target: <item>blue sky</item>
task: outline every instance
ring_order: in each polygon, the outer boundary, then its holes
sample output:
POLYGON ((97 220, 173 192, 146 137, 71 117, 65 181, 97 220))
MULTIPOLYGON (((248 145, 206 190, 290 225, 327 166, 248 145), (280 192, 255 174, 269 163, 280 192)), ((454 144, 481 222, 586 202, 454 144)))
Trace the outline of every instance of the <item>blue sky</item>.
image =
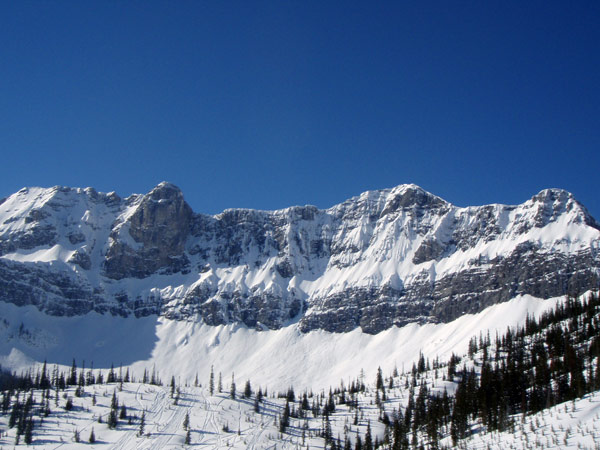
POLYGON ((600 159, 600 1, 561 2, 362 2, 260 1, 221 2, 171 1, 1 2, 0 7, 0 150, 3 168, 0 180, 0 198, 27 186, 90 186, 121 195, 146 192, 163 179, 178 184, 194 211, 214 214, 231 207, 274 209, 297 204, 327 207, 367 190, 413 182, 459 206, 493 203, 520 203, 547 186, 568 189, 600 220, 597 182, 600 159))

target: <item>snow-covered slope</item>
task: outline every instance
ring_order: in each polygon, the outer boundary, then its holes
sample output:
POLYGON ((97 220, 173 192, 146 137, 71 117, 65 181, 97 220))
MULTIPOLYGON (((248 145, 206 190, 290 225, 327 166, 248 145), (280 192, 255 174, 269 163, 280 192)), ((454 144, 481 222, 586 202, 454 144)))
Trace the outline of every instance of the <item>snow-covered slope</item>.
MULTIPOLYGON (((251 368, 223 374, 217 369, 211 384, 208 363, 239 358, 244 352, 260 350, 257 339, 268 335, 268 341, 283 342, 276 335, 283 330, 256 331, 247 329, 240 340, 231 326, 219 327, 210 345, 221 348, 223 356, 199 365, 202 371, 195 375, 187 370, 189 352, 177 361, 173 351, 170 359, 153 358, 152 379, 157 365, 174 372, 173 377, 158 373, 165 385, 148 384, 149 378, 142 382, 142 365, 115 369, 116 381, 111 381, 108 369, 79 368, 81 387, 30 389, 3 394, 4 413, 0 414, 0 446, 24 446, 24 436, 17 437, 19 425, 10 425, 17 403, 32 399, 31 413, 20 416, 33 419, 33 434, 29 448, 107 448, 122 449, 145 448, 182 448, 189 444, 211 449, 230 447, 247 449, 270 448, 333 448, 324 440, 325 430, 331 429, 330 438, 353 445, 370 434, 376 442, 385 442, 380 448, 389 449, 404 436, 411 439, 411 448, 432 447, 480 449, 531 448, 564 449, 594 448, 600 437, 600 396, 597 391, 583 394, 569 402, 554 404, 554 395, 548 397, 552 407, 530 414, 518 410, 505 417, 504 431, 496 431, 482 411, 466 419, 466 434, 454 443, 454 424, 460 420, 456 398, 467 373, 481 374, 482 387, 484 366, 490 367, 490 360, 511 357, 493 346, 494 341, 506 349, 508 338, 493 338, 495 329, 501 336, 506 326, 521 322, 525 314, 537 317, 557 304, 561 299, 545 301, 523 296, 510 302, 496 305, 477 315, 463 317, 447 324, 408 325, 395 336, 383 332, 376 336, 354 332, 345 334, 321 332, 288 334, 285 341, 288 353, 298 351, 298 341, 313 338, 308 344, 317 351, 314 359, 300 369, 283 356, 286 349, 272 348, 238 362, 251 368), (317 386, 280 379, 278 361, 281 357, 299 381, 307 374, 326 374, 319 379, 328 383, 317 386), (442 415, 450 420, 439 420, 434 441, 428 422, 416 417, 420 414, 435 416, 432 400, 437 394, 442 415), (371 364, 369 370, 361 371, 356 360, 342 362, 337 353, 353 358, 353 348, 368 358, 361 363, 371 364), (126 407, 115 426, 108 426, 110 410, 117 404, 126 407), (416 356, 421 348, 425 351, 422 368, 398 363, 416 356), (455 367, 452 376, 447 360, 451 352, 461 355, 459 367, 455 367), (463 353, 473 333, 479 340, 469 357, 463 353), (407 425, 402 434, 391 433, 397 419, 407 425), (291 409, 288 426, 281 428, 284 412, 289 405, 291 409), (373 361, 383 361, 383 371, 376 370, 373 361), (260 365, 273 367, 273 371, 260 371, 260 365), (321 352, 329 354, 330 362, 327 366, 321 352), (336 379, 341 366, 348 372, 336 379), (293 386, 295 394, 290 401, 289 386, 293 386), (248 396, 243 395, 246 379, 248 383, 248 396), (335 404, 325 417, 326 405, 335 404), (93 432, 96 442, 86 442, 93 432), (377 372, 384 375, 379 386, 377 372), (264 395, 261 401, 256 393, 260 390, 264 395), (307 407, 302 405, 307 393, 307 407)), ((176 348, 196 345, 195 336, 178 321, 165 320, 171 323, 158 333, 156 348, 165 347, 164 358, 176 340, 187 339, 176 348)), ((578 325, 574 326, 573 317, 563 320, 565 329, 572 329, 574 336, 596 322, 598 308, 580 308, 578 325)), ((78 318, 55 317, 50 329, 70 336, 63 344, 75 348, 76 327, 70 330, 64 325, 75 324, 78 318)), ((26 323, 19 327, 19 340, 34 339, 33 326, 41 313, 30 307, 26 323)), ((46 379, 59 380, 59 372, 68 377, 72 368, 48 365, 46 379)), ((598 357, 585 357, 586 362, 594 365, 579 369, 589 377, 598 357)), ((596 345, 597 332, 588 335, 585 353, 596 345)), ((531 333, 557 332, 557 322, 531 333)), ((32 378, 41 388, 40 368, 32 371, 32 378)), ((502 370, 506 370, 504 362, 498 359, 492 363, 502 370)), ((101 329, 94 318, 87 323, 101 329)), ((2 315, 11 318, 10 306, 2 315)), ((113 344, 107 335, 104 344, 113 344)), ((5 331, 11 324, 5 320, 5 331)), ((130 324, 133 318, 122 320, 130 324)))
POLYGON ((290 386, 318 390, 339 384, 340 380, 358 376, 362 368, 370 380, 374 377, 377 366, 390 373, 394 367, 409 369, 421 352, 431 359, 447 360, 452 353, 466 353, 470 337, 490 332, 491 336, 523 323, 528 314, 536 317, 555 306, 559 298, 544 300, 523 296, 501 304, 495 305, 477 314, 464 316, 451 322, 442 324, 410 324, 400 328, 394 327, 374 335, 364 333, 357 329, 347 333, 333 333, 321 330, 303 334, 296 323, 278 330, 257 331, 238 324, 211 326, 193 321, 172 320, 162 317, 126 318, 103 315, 93 312, 78 317, 52 317, 40 312, 32 306, 22 307, 0 303, 0 365, 19 372, 45 360, 69 366, 75 357, 77 364, 97 367, 128 366, 139 376, 146 370, 157 370, 165 381, 173 375, 192 383, 196 375, 207 381, 212 366, 228 380, 232 372, 241 380, 251 379, 253 383, 284 391, 290 386))
POLYGON ((103 194, 89 188, 25 188, 0 202, 0 300, 20 306, 33 305, 50 315, 75 316, 95 311, 101 314, 142 317, 158 315, 172 319, 199 321, 209 325, 240 323, 255 329, 277 329, 297 321, 303 332, 320 329, 345 333, 359 327, 366 333, 377 333, 398 324, 445 322, 526 293, 543 299, 597 287, 600 265, 598 224, 568 192, 549 188, 518 206, 494 205, 459 208, 411 184, 366 193, 323 211, 311 206, 289 208, 277 211, 227 210, 215 217, 192 213, 179 188, 163 182, 146 195, 134 195, 122 200, 115 193, 103 194))
MULTIPOLYGON (((292 419, 286 434, 280 433, 277 423, 284 409, 285 399, 268 398, 263 401, 260 414, 255 412, 252 403, 254 399, 230 399, 228 393, 210 395, 207 387, 186 386, 181 388, 180 400, 174 405, 168 388, 138 383, 124 383, 122 390, 117 382, 109 385, 95 385, 86 387, 82 397, 75 397, 75 388, 69 388, 64 394, 75 403, 72 411, 63 410, 66 400, 61 397, 58 405, 50 401, 51 414, 42 423, 36 421, 31 445, 25 445, 22 437, 19 445, 15 445, 16 428, 5 430, 0 438, 0 445, 10 448, 59 449, 97 448, 126 449, 185 449, 186 431, 183 424, 188 413, 191 446, 201 446, 206 449, 232 448, 237 449, 327 449, 321 434, 323 420, 308 413, 306 419, 292 419), (120 404, 127 407, 128 414, 134 420, 121 420, 116 429, 111 429, 105 424, 114 391, 120 404), (139 435, 141 414, 145 414, 144 435, 139 435), (96 441, 92 444, 88 442, 93 429, 96 441), (79 434, 80 444, 73 441, 76 430, 79 434), (103 416, 103 422, 99 424, 98 416, 103 416)), ((461 443, 457 448, 485 450, 524 449, 528 448, 554 450, 579 449, 595 449, 600 438, 600 393, 594 393, 573 402, 564 403, 530 416, 517 419, 514 431, 486 433, 480 430, 461 443)), ((354 445, 357 433, 364 436, 368 424, 379 441, 383 439, 383 426, 378 421, 378 409, 374 404, 374 390, 370 385, 370 392, 358 396, 363 417, 357 425, 353 424, 355 413, 345 405, 340 405, 330 419, 333 436, 348 437, 354 445)), ((405 404, 406 392, 393 403, 405 404)), ((0 424, 6 428, 7 415, 0 418, 0 424)), ((35 392, 35 400, 40 404, 41 392, 35 392)), ((451 440, 446 438, 444 443, 451 448, 451 440)))

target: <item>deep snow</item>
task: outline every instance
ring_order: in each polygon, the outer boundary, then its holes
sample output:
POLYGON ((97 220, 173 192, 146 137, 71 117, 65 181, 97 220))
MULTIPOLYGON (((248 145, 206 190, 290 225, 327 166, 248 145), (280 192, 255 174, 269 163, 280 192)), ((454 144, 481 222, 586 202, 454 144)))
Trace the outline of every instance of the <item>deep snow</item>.
POLYGON ((322 389, 357 376, 362 369, 370 377, 379 366, 387 373, 395 367, 410 366, 422 352, 426 357, 447 360, 452 353, 466 353, 470 337, 489 332, 493 336, 523 322, 527 314, 536 316, 553 307, 560 299, 541 300, 528 296, 522 296, 502 304, 497 304, 475 315, 467 315, 447 324, 411 324, 401 328, 393 327, 373 336, 358 329, 348 333, 331 333, 323 331, 301 333, 295 324, 276 330, 257 331, 238 325, 208 326, 196 321, 175 321, 155 316, 140 319, 115 317, 93 313, 77 317, 57 317, 45 315, 32 306, 20 308, 0 301, 0 360, 1 366, 19 371, 24 370, 36 362, 60 363, 69 367, 74 357, 78 366, 109 368, 110 364, 128 366, 140 377, 144 370, 156 367, 164 380, 173 375, 192 382, 196 375, 207 380, 211 365, 227 379, 233 371, 239 380, 250 379, 255 384, 283 390, 292 385, 299 389, 322 389), (24 331, 18 334, 22 323, 24 331))

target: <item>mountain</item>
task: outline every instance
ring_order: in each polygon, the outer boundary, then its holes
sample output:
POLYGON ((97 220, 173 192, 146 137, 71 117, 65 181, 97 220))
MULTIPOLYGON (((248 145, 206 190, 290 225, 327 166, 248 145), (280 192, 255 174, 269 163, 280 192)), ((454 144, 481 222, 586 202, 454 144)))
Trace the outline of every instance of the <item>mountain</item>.
POLYGON ((177 187, 163 181, 146 195, 133 195, 122 200, 116 193, 100 193, 91 188, 25 188, 0 202, 0 300, 19 306, 32 305, 46 314, 56 316, 81 316, 93 311, 106 315, 141 318, 156 315, 174 320, 200 320, 209 325, 242 324, 250 328, 275 330, 295 322, 303 333, 319 329, 332 332, 347 332, 360 327, 364 333, 376 334, 395 325, 447 322, 521 295, 547 298, 584 292, 597 287, 600 275, 600 226, 569 192, 547 188, 522 204, 458 207, 412 184, 367 192, 323 211, 313 206, 293 207, 275 211, 229 209, 215 216, 194 213, 177 187))

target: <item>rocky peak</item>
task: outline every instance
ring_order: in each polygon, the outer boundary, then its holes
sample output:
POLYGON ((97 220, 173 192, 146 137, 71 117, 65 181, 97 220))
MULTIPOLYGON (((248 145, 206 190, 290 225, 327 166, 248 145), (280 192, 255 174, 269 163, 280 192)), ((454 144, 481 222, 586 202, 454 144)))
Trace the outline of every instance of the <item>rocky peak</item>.
POLYGON ((149 199, 155 201, 176 201, 178 202, 183 201, 183 194, 179 187, 169 182, 163 181, 151 190, 145 197, 149 199))
POLYGON ((416 208, 435 209, 449 205, 446 201, 426 191, 417 185, 411 184, 404 184, 392 189, 387 197, 386 203, 381 215, 383 216, 393 211, 416 208))
POLYGON ((134 240, 145 245, 161 246, 167 243, 171 246, 176 246, 180 251, 183 247, 183 242, 188 234, 193 213, 190 207, 185 201, 181 189, 169 183, 162 182, 146 195, 143 198, 139 205, 129 219, 131 226, 129 231, 134 240))
POLYGON ((184 199, 181 190, 173 184, 162 182, 135 204, 133 213, 129 215, 125 222, 116 224, 111 234, 112 242, 106 258, 105 269, 108 277, 116 279, 127 277, 143 278, 161 269, 169 271, 176 271, 188 263, 184 254, 185 242, 191 231, 193 212, 184 199), (127 233, 139 246, 132 246, 121 233, 127 233))
POLYGON ((543 190, 531 198, 530 202, 536 210, 535 221, 535 226, 542 227, 551 222, 555 221, 564 214, 568 214, 572 222, 585 224, 594 228, 600 229, 599 225, 591 216, 585 207, 575 199, 572 193, 562 189, 552 188, 543 190))

